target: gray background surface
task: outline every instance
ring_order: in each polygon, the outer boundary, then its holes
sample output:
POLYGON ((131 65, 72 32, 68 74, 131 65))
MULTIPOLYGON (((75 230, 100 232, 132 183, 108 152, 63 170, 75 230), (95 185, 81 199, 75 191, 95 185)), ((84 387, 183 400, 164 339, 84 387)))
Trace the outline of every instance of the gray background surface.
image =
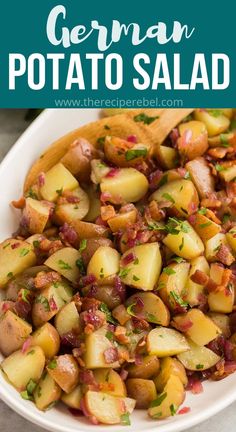
MULTIPOLYGON (((31 122, 25 120, 26 110, 0 110, 0 161, 4 157, 16 140, 29 124, 31 122)), ((198 426, 191 428, 191 432, 236 432, 236 401, 234 404, 212 418, 198 426)), ((44 432, 42 428, 36 426, 27 421, 15 413, 2 402, 0 400, 0 432, 44 432)))

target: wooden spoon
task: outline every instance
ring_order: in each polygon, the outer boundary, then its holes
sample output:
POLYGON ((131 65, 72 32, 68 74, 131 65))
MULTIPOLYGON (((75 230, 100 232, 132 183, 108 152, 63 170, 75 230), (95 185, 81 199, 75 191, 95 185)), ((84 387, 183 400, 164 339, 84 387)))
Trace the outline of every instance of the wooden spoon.
POLYGON ((124 138, 130 135, 136 135, 138 142, 150 144, 154 146, 160 146, 174 127, 182 120, 194 110, 192 109, 139 109, 127 111, 123 114, 115 115, 111 117, 107 117, 81 127, 65 135, 51 145, 32 166, 27 175, 24 186, 24 192, 28 190, 36 181, 38 176, 41 172, 47 172, 53 166, 60 161, 67 151, 69 147, 74 141, 80 137, 87 139, 90 143, 96 147, 98 146, 98 139, 103 137, 108 134, 124 138), (144 112, 148 116, 153 117, 158 116, 158 118, 149 125, 134 120, 134 116, 144 112))

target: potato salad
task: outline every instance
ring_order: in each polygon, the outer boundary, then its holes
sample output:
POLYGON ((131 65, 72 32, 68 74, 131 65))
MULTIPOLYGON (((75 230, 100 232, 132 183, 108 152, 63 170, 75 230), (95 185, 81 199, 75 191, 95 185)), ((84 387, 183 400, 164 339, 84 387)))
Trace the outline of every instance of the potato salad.
POLYGON ((136 110, 106 117, 91 125, 87 125, 56 142, 35 164, 26 180, 24 194, 12 206, 20 221, 17 231, 0 244, 0 287, 3 299, 0 303, 0 351, 4 357, 1 366, 1 373, 23 398, 44 412, 60 402, 68 406, 68 415, 84 416, 94 424, 113 424, 130 425, 133 409, 144 409, 143 414, 157 422, 170 416, 185 414, 192 409, 184 403, 186 392, 199 393, 203 391, 203 380, 221 380, 236 371, 236 163, 236 112, 232 109, 195 109, 185 116, 183 110, 163 110, 157 115, 154 110, 136 110))

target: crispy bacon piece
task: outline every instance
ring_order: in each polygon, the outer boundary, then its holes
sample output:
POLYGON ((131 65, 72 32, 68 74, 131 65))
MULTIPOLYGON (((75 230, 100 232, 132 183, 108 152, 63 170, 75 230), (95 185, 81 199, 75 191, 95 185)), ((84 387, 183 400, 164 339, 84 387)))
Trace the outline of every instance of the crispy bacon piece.
POLYGON ((151 218, 155 220, 155 221, 159 221, 165 218, 166 214, 164 210, 159 208, 159 207, 156 201, 154 200, 152 200, 149 204, 148 208, 149 208, 151 218))
POLYGON ((201 202, 201 206, 205 208, 219 209, 222 205, 221 201, 215 198, 204 198, 201 202))
POLYGON ((231 253, 229 248, 227 245, 221 244, 219 249, 216 254, 217 257, 220 262, 225 265, 230 266, 234 261, 234 257, 231 253))
POLYGON ((46 252, 50 255, 51 255, 55 252, 63 247, 61 240, 54 240, 52 241, 47 239, 43 239, 40 243, 39 248, 42 252, 46 252))
POLYGON ((111 218, 117 215, 116 214, 114 207, 111 205, 107 205, 105 206, 101 206, 101 217, 103 221, 107 221, 111 218))
POLYGON ((194 274, 190 277, 193 282, 203 286, 210 292, 215 291, 217 290, 218 286, 212 279, 203 272, 199 270, 196 270, 194 274))
POLYGON ((215 211, 209 210, 211 209, 206 209, 206 217, 207 217, 217 224, 221 224, 222 223, 220 219, 218 218, 214 212, 215 211))
POLYGON ((25 199, 26 198, 22 197, 20 199, 16 201, 17 200, 13 200, 11 203, 13 206, 14 207, 17 209, 23 209, 25 205, 25 199))
POLYGON ((34 278, 34 282, 35 288, 40 289, 41 289, 52 283, 59 282, 61 279, 61 277, 57 272, 53 271, 48 272, 42 271, 37 274, 38 275, 34 278))
POLYGON ((117 361, 119 357, 118 355, 118 351, 115 347, 111 347, 111 348, 106 349, 103 354, 106 363, 109 364, 113 363, 117 361))
POLYGON ((124 344, 124 345, 129 343, 130 341, 130 339, 126 334, 127 331, 125 327, 121 326, 117 326, 114 333, 115 338, 119 343, 124 344))

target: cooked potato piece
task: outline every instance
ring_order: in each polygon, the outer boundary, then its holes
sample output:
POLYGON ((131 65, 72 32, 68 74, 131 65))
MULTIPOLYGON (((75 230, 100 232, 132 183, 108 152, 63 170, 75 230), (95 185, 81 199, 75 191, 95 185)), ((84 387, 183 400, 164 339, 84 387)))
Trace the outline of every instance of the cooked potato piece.
POLYGON ((160 362, 156 355, 148 355, 142 358, 142 362, 139 363, 141 364, 131 364, 126 367, 128 374, 129 378, 138 378, 149 379, 156 375, 159 371, 160 367, 160 362))
MULTIPOLYGON (((54 214, 54 219, 57 223, 62 224, 65 222, 69 223, 74 220, 80 220, 84 218, 87 214, 89 210, 89 199, 87 193, 80 187, 73 190, 72 194, 68 198, 68 202, 64 203, 59 203, 56 207, 54 214)), ((63 199, 63 194, 62 197, 63 199)))
POLYGON ((71 247, 66 247, 58 250, 53 254, 45 261, 45 265, 52 269, 56 271, 67 279, 72 282, 77 282, 79 278, 80 273, 79 268, 76 263, 81 257, 80 252, 75 249, 71 247))
POLYGON ((235 254, 236 252, 236 229, 234 228, 233 228, 226 233, 226 238, 228 243, 232 249, 235 254))
POLYGON ((32 331, 32 326, 9 310, 0 318, 0 351, 4 356, 8 356, 14 352, 22 347, 25 341, 29 336, 32 331))
POLYGON ((78 240, 87 239, 98 237, 108 237, 108 235, 110 231, 107 227, 88 222, 77 220, 75 220, 71 222, 72 227, 74 228, 77 234, 78 238, 78 240))
POLYGON ((72 191, 74 189, 78 187, 78 183, 74 176, 66 169, 62 163, 58 163, 58 164, 52 167, 45 175, 44 180, 44 184, 40 188, 40 194, 44 200, 56 202, 59 197, 63 191, 68 190, 72 191))
POLYGON ((206 161, 203 157, 200 157, 188 162, 185 167, 188 171, 200 197, 205 198, 209 196, 210 194, 214 192, 214 179, 212 175, 211 171, 206 161))
POLYGON ((208 303, 210 311, 213 312, 226 313, 230 313, 234 310, 233 309, 235 298, 235 294, 233 286, 232 287, 230 283, 227 287, 223 288, 218 291, 214 291, 209 293, 208 298, 208 303))
POLYGON ((78 385, 79 381, 79 370, 78 363, 72 355, 68 354, 64 354, 57 357, 52 360, 47 366, 47 370, 49 374, 56 382, 64 392, 69 393, 78 385))
POLYGON ((195 119, 200 121, 204 123, 207 129, 209 137, 222 133, 227 130, 230 124, 229 120, 219 109, 218 113, 217 110, 206 110, 198 109, 194 111, 194 115, 195 119), (214 114, 217 112, 217 115, 214 114))
POLYGON ((223 336, 227 338, 231 335, 230 324, 230 320, 229 316, 221 313, 209 312, 208 315, 211 319, 217 326, 221 331, 223 336))
POLYGON ((136 246, 132 248, 125 252, 121 259, 121 264, 120 275, 124 283, 138 289, 145 291, 153 290, 160 274, 162 262, 161 256, 158 243, 149 243, 136 246), (124 265, 126 258, 129 254, 133 254, 134 259, 130 264, 124 265))
POLYGON ((136 400, 136 408, 141 409, 145 409, 149 408, 150 404, 157 396, 157 394, 154 382, 152 380, 137 378, 131 378, 126 381, 127 393, 128 391, 128 396, 136 400))
POLYGON ((178 159, 178 153, 174 148, 161 145, 160 147, 156 146, 156 151, 155 149, 154 154, 156 158, 163 168, 167 169, 171 169, 176 167, 178 159))
POLYGON ((23 211, 23 218, 24 216, 27 223, 28 229, 31 234, 42 233, 44 230, 46 226, 49 219, 51 207, 50 206, 47 202, 41 201, 36 200, 29 197, 30 198, 26 198, 25 207, 23 211))
POLYGON ((35 403, 37 408, 42 411, 44 411, 54 404, 60 399, 61 395, 61 389, 58 385, 48 373, 46 373, 46 375, 41 378, 33 394, 35 403))
POLYGON ((109 173, 111 168, 107 165, 100 159, 95 159, 91 161, 91 167, 92 171, 91 175, 91 179, 94 184, 100 184, 103 178, 104 177, 109 173))
POLYGON ((207 130, 205 124, 200 121, 193 121, 188 122, 180 123, 179 128, 178 127, 180 136, 177 141, 178 150, 182 155, 190 160, 194 159, 204 154, 208 148, 208 137, 207 130))
POLYGON ((234 132, 230 131, 213 137, 212 137, 208 139, 209 147, 213 148, 220 147, 224 146, 225 144, 230 146, 234 144, 235 136, 234 132))
POLYGON ((143 292, 133 295, 127 300, 126 305, 130 307, 132 315, 142 318, 149 322, 164 326, 168 326, 170 321, 170 317, 169 310, 158 296, 150 292, 141 293, 143 292), (141 299, 141 307, 139 303, 141 299))
POLYGON ((230 166, 224 166, 224 164, 222 164, 222 168, 224 168, 219 172, 219 176, 226 182, 228 182, 233 181, 236 176, 236 161, 233 161, 233 164, 230 166))
POLYGON ((189 340, 188 341, 190 349, 191 350, 181 353, 177 356, 179 360, 184 366, 187 370, 200 371, 205 370, 215 365, 221 358, 212 351, 204 346, 200 346, 196 344, 193 341, 189 340))
POLYGON ((81 255, 85 266, 87 266, 92 257, 96 251, 100 246, 107 246, 112 247, 113 245, 112 241, 110 239, 99 237, 94 237, 96 238, 91 238, 87 239, 82 243, 83 247, 82 246, 81 255))
POLYGON ((161 358, 160 370, 158 374, 154 380, 155 385, 158 393, 161 393, 164 389, 170 377, 170 376, 174 375, 178 377, 184 386, 186 386, 188 381, 186 373, 184 368, 182 364, 175 358, 170 357, 166 357, 162 359, 161 358))
POLYGON ((162 299, 167 305, 171 310, 176 310, 175 309, 183 304, 183 300, 182 299, 185 292, 185 286, 187 281, 190 265, 186 262, 179 263, 173 263, 167 266, 162 272, 158 281, 158 288, 159 294, 162 299))
POLYGON ((101 392, 88 391, 85 395, 84 400, 86 410, 90 415, 96 417, 97 421, 103 424, 120 424, 122 420, 122 415, 126 413, 132 413, 135 406, 135 400, 129 398, 125 398, 115 397, 111 395, 101 392))
POLYGON ((36 327, 40 327, 46 322, 50 320, 59 310, 65 303, 63 299, 61 298, 57 289, 54 285, 52 285, 42 290, 38 296, 36 296, 32 309, 32 319, 33 323, 36 327))
POLYGON ((222 233, 218 233, 213 237, 206 241, 205 246, 205 255, 208 262, 211 262, 219 260, 218 259, 216 255, 222 243, 226 245, 227 243, 226 235, 222 233))
POLYGON ((127 226, 129 223, 130 225, 135 223, 137 218, 137 213, 136 208, 125 213, 120 213, 113 217, 108 220, 108 224, 111 229, 111 230, 113 233, 118 231, 120 230, 124 230, 127 226))
POLYGON ((96 190, 95 189, 96 186, 92 185, 90 185, 86 188, 86 192, 88 196, 89 200, 89 209, 87 214, 84 218, 84 221, 89 222, 94 222, 99 215, 100 217, 101 202, 100 200, 98 191, 96 190))
POLYGON ((31 344, 33 345, 40 346, 44 352, 45 356, 45 357, 49 359, 53 357, 58 353, 60 346, 60 340, 59 335, 56 329, 50 323, 46 323, 41 327, 39 328, 32 334, 31 339, 31 344))
POLYGON ((28 349, 23 353, 21 349, 13 353, 8 357, 4 359, 1 365, 2 370, 6 375, 11 384, 20 392, 26 389, 28 383, 31 380, 38 382, 43 372, 44 367, 45 363, 45 357, 43 351, 40 347, 34 346, 28 349))
POLYGON ((80 323, 79 314, 74 301, 73 301, 62 307, 62 308, 57 314, 55 318, 55 326, 60 336, 62 336, 65 334, 74 330, 77 332, 80 330, 80 323))
POLYGON ((173 252, 177 255, 183 258, 190 260, 199 256, 204 252, 204 246, 202 241, 198 235, 187 221, 184 224, 184 230, 180 229, 179 234, 172 234, 170 233, 164 238, 163 243, 173 252))
POLYGON ((147 144, 136 143, 132 143, 121 138, 113 136, 106 136, 104 144, 104 150, 106 159, 111 162, 115 165, 119 167, 130 167, 140 163, 148 157, 149 147, 147 144))
POLYGON ((162 394, 158 395, 157 399, 152 402, 150 408, 148 409, 148 413, 152 418, 160 420, 175 414, 180 405, 183 403, 185 397, 185 393, 183 385, 179 377, 175 375, 171 375, 168 380, 165 386, 162 394))
POLYGON ((199 202, 197 191, 193 183, 189 180, 182 179, 173 181, 162 186, 156 191, 151 195, 150 200, 156 200, 158 203, 167 201, 173 209, 177 210, 178 214, 185 217, 195 212, 198 206, 199 202))
POLYGON ((218 224, 214 222, 204 215, 199 213, 198 213, 193 216, 191 216, 191 224, 203 242, 205 242, 216 235, 217 234, 221 231, 221 226, 218 224))
POLYGON ((68 393, 63 393, 61 397, 61 399, 65 404, 71 408, 77 409, 81 409, 81 407, 80 403, 83 396, 82 388, 81 385, 78 385, 72 392, 68 393))
POLYGON ((123 381, 118 373, 111 369, 108 368, 104 369, 98 369, 93 371, 94 376, 96 381, 101 385, 101 389, 104 393, 108 393, 114 396, 126 397, 127 395, 126 387, 123 381))
POLYGON ((184 333, 189 337, 190 337, 192 341, 199 345, 206 345, 220 334, 221 334, 221 331, 211 319, 198 309, 190 309, 187 313, 175 316, 173 319, 174 322, 177 326, 177 328, 181 328, 184 333))
POLYGON ((89 262, 87 269, 87 274, 92 274, 98 279, 103 279, 115 274, 119 271, 119 266, 120 256, 118 251, 108 246, 100 246, 96 251, 89 262))
POLYGON ((200 256, 191 260, 191 266, 190 270, 185 287, 185 289, 184 300, 192 306, 198 305, 200 304, 202 300, 202 296, 204 292, 204 287, 201 285, 196 283, 191 280, 191 276, 197 271, 195 270, 199 270, 203 272, 207 275, 209 275, 210 268, 208 263, 204 256, 200 256))
POLYGON ((145 196, 148 190, 148 182, 146 177, 142 173, 137 170, 133 168, 122 168, 112 177, 104 177, 102 180, 100 185, 102 193, 106 193, 109 197, 108 200, 116 205, 117 202, 136 202, 145 196))
POLYGON ((105 326, 92 333, 85 336, 85 345, 86 351, 83 358, 85 363, 85 367, 88 369, 105 368, 115 368, 119 367, 119 361, 112 362, 114 363, 107 364, 105 360, 104 353, 107 350, 113 348, 113 343, 106 337, 107 329, 105 326))
POLYGON ((6 240, 0 244, 0 289, 4 287, 11 278, 22 272, 27 268, 35 265, 36 261, 36 256, 33 250, 33 247, 28 242, 12 238, 6 240))
POLYGON ((91 166, 91 160, 97 157, 98 153, 94 146, 91 145, 86 139, 82 138, 77 138, 71 145, 66 153, 61 160, 61 163, 81 182, 87 182, 90 180, 91 166))
POLYGON ((147 337, 147 348, 148 354, 152 355, 156 355, 159 357, 164 357, 179 354, 177 353, 183 352, 189 349, 189 347, 186 338, 180 333, 174 329, 162 327, 158 327, 150 331, 147 337))
MULTIPOLYGON (((93 289, 93 297, 102 302, 106 304, 110 310, 114 309, 115 308, 120 305, 121 305, 121 297, 118 292, 113 283, 109 285, 108 284, 106 285, 98 286, 97 288, 93 289)), ((85 296, 90 290, 90 286, 83 288, 82 291, 85 296)), ((98 282, 102 283, 102 279, 98 282)))

